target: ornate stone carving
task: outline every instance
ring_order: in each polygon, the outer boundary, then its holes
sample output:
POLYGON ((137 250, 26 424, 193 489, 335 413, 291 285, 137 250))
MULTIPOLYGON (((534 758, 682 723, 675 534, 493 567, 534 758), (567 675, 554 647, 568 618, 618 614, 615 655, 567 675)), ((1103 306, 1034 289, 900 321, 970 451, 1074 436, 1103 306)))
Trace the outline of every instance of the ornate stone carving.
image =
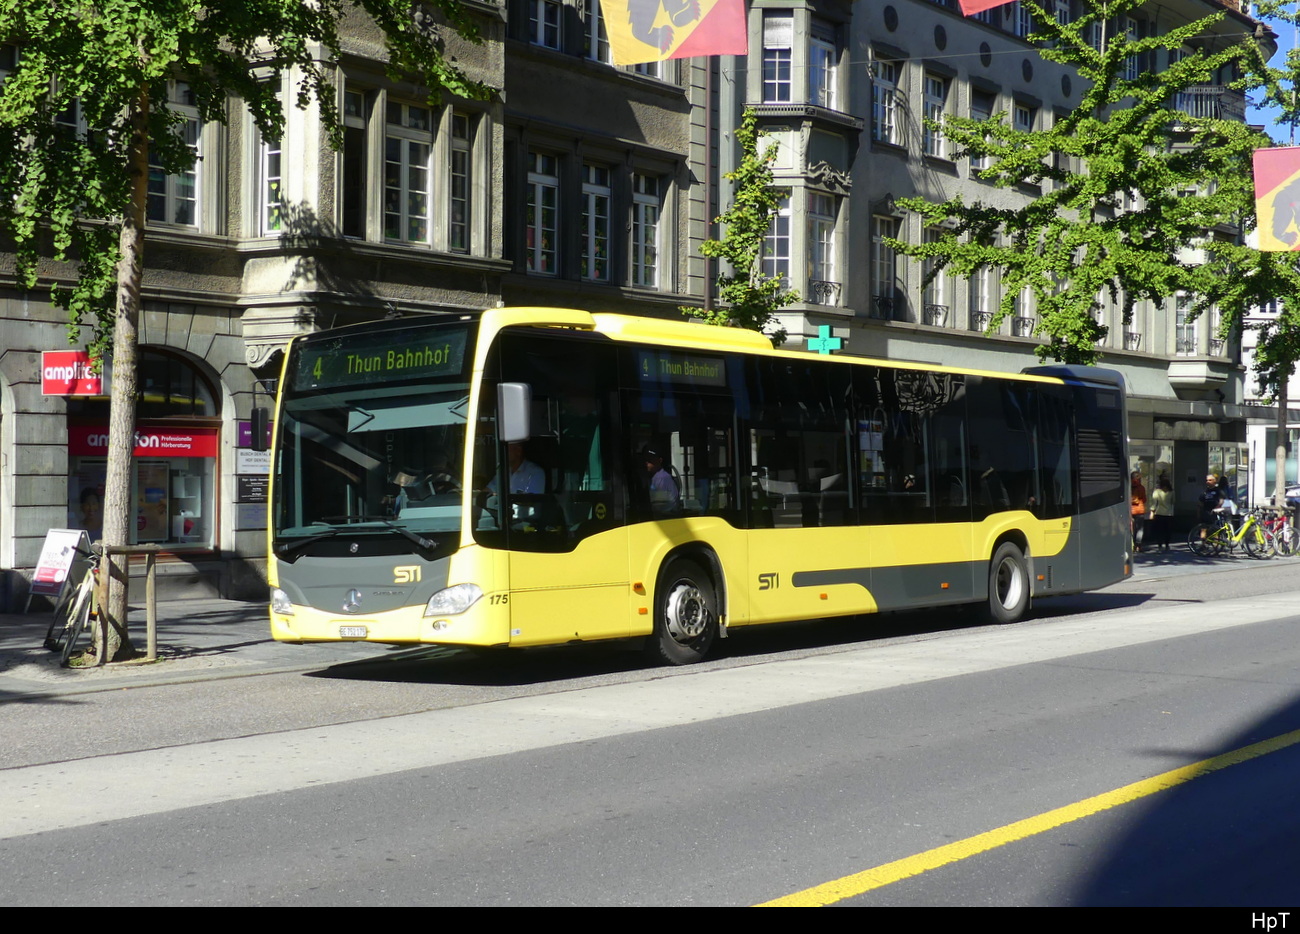
POLYGON ((849 173, 838 170, 825 161, 821 161, 808 168, 807 177, 809 181, 841 195, 846 195, 850 192, 852 185, 852 180, 849 173))

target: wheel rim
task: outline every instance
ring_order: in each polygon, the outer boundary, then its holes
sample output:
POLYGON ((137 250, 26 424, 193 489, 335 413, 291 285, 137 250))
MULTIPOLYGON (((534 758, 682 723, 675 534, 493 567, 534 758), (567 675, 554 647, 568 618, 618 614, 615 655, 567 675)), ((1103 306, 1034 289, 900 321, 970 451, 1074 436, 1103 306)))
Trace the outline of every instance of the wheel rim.
POLYGON ((1019 563, 1014 558, 1006 557, 999 563, 995 580, 995 590, 996 598, 1002 607, 1007 610, 1013 610, 1018 607, 1023 597, 1025 586, 1025 574, 1019 563))
POLYGON ((701 590, 690 581, 681 581, 674 585, 667 599, 665 609, 665 624, 668 632, 675 641, 682 644, 688 644, 700 638, 706 631, 710 622, 711 614, 707 600, 701 590))

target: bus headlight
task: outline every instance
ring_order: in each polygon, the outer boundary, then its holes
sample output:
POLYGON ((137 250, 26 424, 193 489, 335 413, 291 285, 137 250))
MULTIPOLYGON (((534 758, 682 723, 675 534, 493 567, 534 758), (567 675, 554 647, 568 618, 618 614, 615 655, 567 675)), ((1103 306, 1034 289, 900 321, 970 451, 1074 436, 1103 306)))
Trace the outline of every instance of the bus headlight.
POLYGON ((270 596, 270 603, 272 612, 281 615, 294 615, 294 609, 289 597, 284 591, 278 588, 272 588, 270 596))
POLYGON ((434 594, 429 600, 424 613, 424 617, 457 615, 466 611, 483 596, 483 591, 476 585, 469 582, 446 588, 434 594))

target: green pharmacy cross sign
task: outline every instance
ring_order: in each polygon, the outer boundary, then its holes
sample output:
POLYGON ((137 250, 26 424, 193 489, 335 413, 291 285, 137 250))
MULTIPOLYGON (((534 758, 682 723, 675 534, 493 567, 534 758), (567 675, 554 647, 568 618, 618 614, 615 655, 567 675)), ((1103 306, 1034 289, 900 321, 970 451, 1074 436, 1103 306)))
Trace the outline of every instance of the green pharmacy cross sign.
POLYGON ((842 348, 843 341, 839 338, 831 336, 831 326, 821 325, 818 330, 818 337, 807 339, 807 349, 823 355, 828 355, 842 348))

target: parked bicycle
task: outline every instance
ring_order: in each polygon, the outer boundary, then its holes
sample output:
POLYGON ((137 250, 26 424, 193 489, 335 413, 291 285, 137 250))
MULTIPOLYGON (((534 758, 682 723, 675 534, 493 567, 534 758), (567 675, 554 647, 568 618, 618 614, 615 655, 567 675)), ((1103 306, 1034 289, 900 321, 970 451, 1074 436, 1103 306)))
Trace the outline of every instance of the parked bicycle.
POLYGON ((91 551, 76 549, 85 561, 85 571, 78 584, 68 590, 54 611, 55 618, 48 630, 44 643, 46 648, 61 653, 61 664, 66 667, 79 642, 90 630, 91 622, 98 619, 97 581, 99 572, 97 546, 91 546, 91 551))
POLYGON ((1277 555, 1286 557, 1295 556, 1300 549, 1300 532, 1296 528, 1294 522, 1294 510, 1289 507, 1280 512, 1272 511, 1265 511, 1261 520, 1267 532, 1271 535, 1277 555))
POLYGON ((1193 553, 1203 557, 1217 556, 1224 553, 1231 554, 1239 547, 1249 556, 1258 558, 1269 557, 1275 553, 1273 537, 1265 528, 1257 511, 1252 511, 1246 515, 1239 528, 1233 526, 1230 516, 1220 512, 1215 523, 1197 523, 1189 533, 1188 544, 1193 553))

